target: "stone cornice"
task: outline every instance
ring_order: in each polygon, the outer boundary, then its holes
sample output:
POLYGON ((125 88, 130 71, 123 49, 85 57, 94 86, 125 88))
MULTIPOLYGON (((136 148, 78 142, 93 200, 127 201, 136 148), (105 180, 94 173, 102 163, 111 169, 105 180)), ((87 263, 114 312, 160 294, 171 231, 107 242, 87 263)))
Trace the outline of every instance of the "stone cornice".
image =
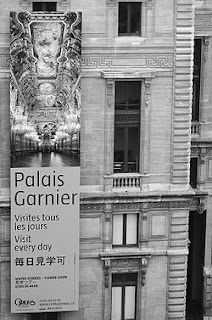
POLYGON ((124 70, 114 70, 102 71, 101 73, 103 78, 110 79, 128 79, 137 78, 135 79, 142 78, 154 78, 156 73, 154 72, 149 72, 145 70, 137 71, 138 70, 128 69, 124 70))

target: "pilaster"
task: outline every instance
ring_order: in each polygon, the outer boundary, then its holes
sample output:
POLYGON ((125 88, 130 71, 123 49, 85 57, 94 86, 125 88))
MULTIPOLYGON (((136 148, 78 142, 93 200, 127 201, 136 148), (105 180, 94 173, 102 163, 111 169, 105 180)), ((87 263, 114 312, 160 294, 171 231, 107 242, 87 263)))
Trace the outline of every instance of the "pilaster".
POLYGON ((188 163, 190 156, 190 139, 191 117, 192 86, 193 62, 193 47, 194 29, 193 25, 194 21, 194 0, 177 0, 175 8, 176 12, 175 43, 175 59, 174 63, 175 67, 174 78, 174 100, 173 123, 173 157, 172 180, 173 189, 187 189, 189 186, 189 168, 188 163))

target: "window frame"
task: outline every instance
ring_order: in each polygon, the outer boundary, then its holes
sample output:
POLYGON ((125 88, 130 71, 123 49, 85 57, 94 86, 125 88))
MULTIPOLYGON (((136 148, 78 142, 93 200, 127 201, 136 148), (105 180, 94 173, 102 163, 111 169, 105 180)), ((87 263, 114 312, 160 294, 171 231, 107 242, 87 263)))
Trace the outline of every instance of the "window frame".
POLYGON ((58 2, 56 1, 32 1, 32 12, 57 12, 57 10, 58 2), (55 10, 48 10, 48 5, 51 4, 55 4, 55 10), (38 10, 35 10, 34 8, 34 4, 42 5, 41 6, 42 8, 38 10))
POLYGON ((192 101, 192 122, 199 122, 200 120, 200 113, 201 93, 201 82, 202 66, 203 46, 203 38, 197 37, 194 40, 194 56, 193 75, 193 82, 192 101), (195 59, 195 41, 197 49, 199 46, 199 59, 195 59))
POLYGON ((118 37, 133 37, 133 36, 137 37, 141 37, 142 31, 142 1, 120 1, 122 0, 118 1, 118 37), (133 8, 132 8, 134 3, 140 5, 139 16, 138 15, 139 31, 137 32, 132 32, 132 28, 131 23, 132 16, 131 16, 133 8), (126 22, 127 28, 127 32, 120 32, 120 8, 121 4, 125 4, 126 3, 127 5, 127 24, 126 22))
POLYGON ((199 169, 198 171, 199 163, 199 157, 197 156, 192 156, 190 159, 190 176, 189 183, 192 189, 197 189, 198 181, 199 169), (191 166, 192 168, 191 162, 192 164, 192 159, 195 159, 196 161, 195 175, 196 177, 195 181, 191 181, 194 179, 191 180, 193 173, 192 175, 191 168, 192 170, 191 166))
POLYGON ((129 213, 123 212, 125 213, 113 213, 112 216, 112 248, 118 248, 123 247, 130 248, 135 247, 136 249, 139 245, 139 213, 135 212, 127 212, 129 213), (136 243, 127 243, 127 216, 129 216, 130 215, 136 215, 136 243), (123 223, 121 233, 122 231, 122 243, 118 244, 114 244, 114 216, 118 215, 116 216, 120 216, 124 217, 122 219, 123 223))
POLYGON ((136 320, 137 314, 137 307, 138 287, 138 272, 131 272, 125 273, 120 272, 122 273, 112 273, 111 276, 111 320, 113 320, 112 315, 112 306, 113 292, 113 288, 116 287, 121 288, 121 319, 119 320, 129 320, 125 318, 125 306, 126 288, 127 286, 131 286, 135 287, 134 314, 134 318, 129 319, 132 320, 136 320), (122 281, 114 281, 113 278, 114 277, 118 275, 122 277, 122 281), (127 277, 131 275, 136 275, 136 279, 134 280, 127 280, 127 277))
POLYGON ((115 82, 114 106, 114 140, 113 157, 114 155, 113 162, 113 174, 119 173, 117 174, 131 173, 133 174, 141 172, 140 164, 141 160, 141 152, 140 154, 141 147, 141 125, 142 103, 142 93, 143 81, 140 79, 116 79, 115 82), (119 109, 120 104, 116 101, 116 97, 117 83, 125 83, 128 91, 129 83, 134 83, 132 82, 139 84, 139 103, 135 104, 129 102, 130 95, 126 96, 128 103, 123 104, 124 109, 119 109), (134 163, 135 169, 130 169, 131 165, 129 159, 129 128, 138 128, 138 148, 137 152, 138 160, 134 163), (121 127, 124 131, 124 137, 123 161, 115 161, 115 152, 118 152, 115 149, 116 129, 121 129, 121 127), (125 119, 128 116, 134 116, 134 121, 131 122, 126 120, 122 122, 117 121, 117 117, 125 115, 125 119), (136 106, 137 104, 137 108, 131 110, 129 106, 136 106), (137 121, 135 120, 137 116, 137 121), (123 163, 121 167, 121 162, 123 163))

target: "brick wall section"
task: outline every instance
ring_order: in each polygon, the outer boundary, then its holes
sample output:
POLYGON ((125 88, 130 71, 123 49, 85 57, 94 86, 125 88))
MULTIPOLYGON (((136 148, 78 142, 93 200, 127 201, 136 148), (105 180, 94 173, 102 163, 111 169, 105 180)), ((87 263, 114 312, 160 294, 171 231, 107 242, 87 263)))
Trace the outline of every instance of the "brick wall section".
POLYGON ((191 115, 192 82, 193 62, 193 44, 194 30, 193 26, 194 12, 194 0, 176 0, 176 8, 175 45, 175 57, 174 88, 174 102, 173 125, 173 167, 172 180, 173 188, 183 188, 188 187, 189 177, 189 164, 188 166, 190 155, 190 137, 191 115))

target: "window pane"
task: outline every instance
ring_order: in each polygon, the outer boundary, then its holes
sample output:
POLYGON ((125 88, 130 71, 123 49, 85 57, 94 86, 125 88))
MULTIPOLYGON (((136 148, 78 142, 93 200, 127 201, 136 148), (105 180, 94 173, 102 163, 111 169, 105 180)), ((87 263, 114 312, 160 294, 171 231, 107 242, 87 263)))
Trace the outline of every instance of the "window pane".
POLYGON ((128 81, 124 82, 122 81, 118 81, 116 82, 115 91, 115 100, 116 110, 131 109, 136 109, 140 110, 140 106, 141 86, 141 82, 139 81, 128 81))
POLYGON ((194 77, 193 80, 193 89, 192 106, 192 121, 199 121, 199 106, 200 90, 200 79, 194 77))
POLYGON ((121 320, 121 310, 122 292, 122 288, 120 287, 112 287, 112 320, 121 320))
POLYGON ((122 81, 117 81, 115 87, 115 97, 116 105, 120 106, 119 108, 119 110, 121 106, 119 105, 126 105, 127 103, 127 87, 126 82, 122 81))
POLYGON ((194 59, 193 78, 193 90, 192 109, 192 121, 199 121, 199 111, 200 91, 200 82, 201 62, 201 46, 202 42, 201 39, 195 39, 194 42, 194 59))
POLYGON ((32 3, 33 7, 33 11, 56 11, 57 9, 57 2, 34 2, 32 3))
POLYGON ((190 161, 190 184, 192 188, 196 188, 197 186, 197 172, 198 158, 191 158, 190 161))
POLYGON ((114 273, 113 275, 112 273, 112 280, 113 286, 120 286, 118 287, 122 286, 124 279, 125 274, 114 273))
POLYGON ((127 31, 128 17, 128 3, 126 3, 120 2, 119 5, 119 26, 118 33, 120 34, 125 33, 126 35, 127 31))
POLYGON ((137 281, 137 273, 128 273, 124 274, 126 281, 129 285, 131 284, 136 285, 137 281))
POLYGON ((131 244, 137 244, 137 214, 127 214, 127 221, 126 238, 126 244, 130 245, 131 244))
POLYGON ((119 214, 121 215, 113 215, 113 245, 122 245, 123 241, 123 215, 119 214))
POLYGON ((138 81, 133 81, 131 82, 127 82, 127 87, 128 103, 129 105, 133 105, 136 104, 138 109, 140 105, 141 83, 138 81))
POLYGON ((135 299, 136 287, 134 286, 126 286, 125 289, 125 299, 124 310, 125 308, 124 315, 124 319, 134 319, 135 317, 135 299))
POLYGON ((140 35, 140 18, 141 4, 139 3, 131 3, 131 14, 130 19, 131 17, 131 22, 130 24, 131 28, 130 32, 137 35, 140 35))
POLYGON ((139 146, 140 143, 139 134, 140 131, 138 126, 136 127, 129 127, 128 130, 128 172, 138 172, 139 170, 139 146))
POLYGON ((124 159, 125 141, 124 128, 116 127, 115 128, 114 147, 114 173, 124 172, 124 159))

